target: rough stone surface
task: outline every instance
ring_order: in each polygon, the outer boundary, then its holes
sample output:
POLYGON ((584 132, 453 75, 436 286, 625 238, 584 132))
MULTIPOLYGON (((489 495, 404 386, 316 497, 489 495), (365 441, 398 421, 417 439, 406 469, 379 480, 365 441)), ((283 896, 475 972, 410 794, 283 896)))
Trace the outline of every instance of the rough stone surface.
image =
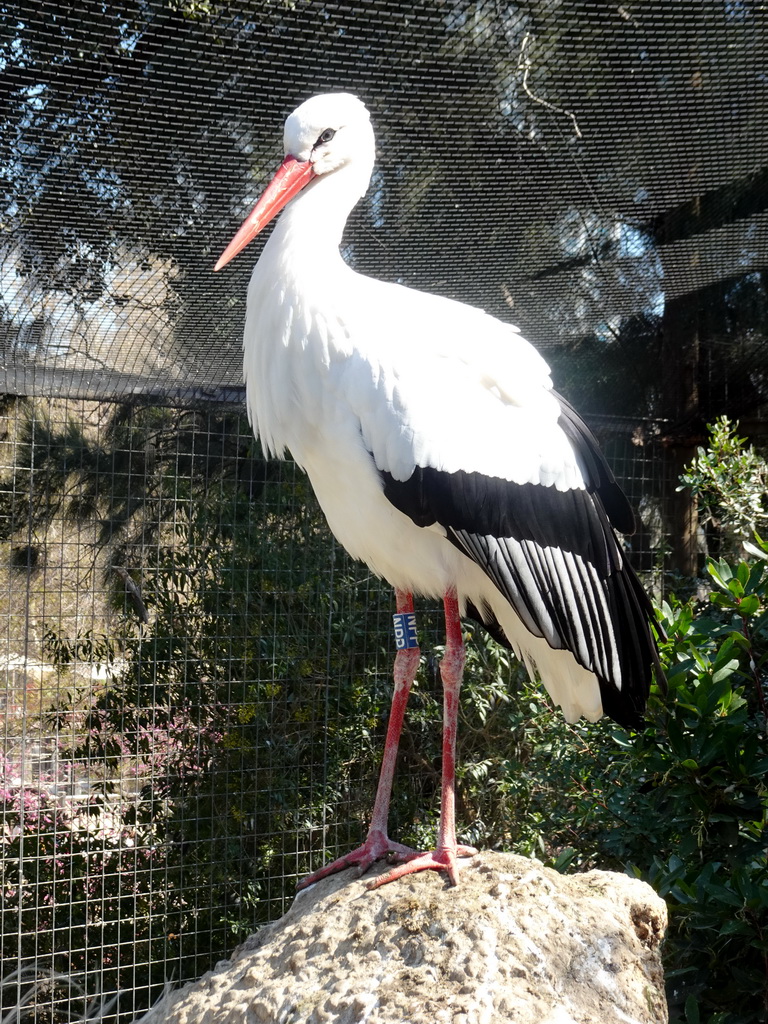
POLYGON ((662 1024, 668 1020, 659 951, 666 925, 666 906, 645 883, 617 874, 597 871, 564 877, 534 861, 507 854, 483 853, 463 865, 458 888, 451 888, 434 871, 413 875, 369 893, 350 870, 326 879, 300 894, 282 919, 260 930, 200 981, 170 994, 145 1017, 143 1024, 373 1024, 517 1024, 662 1024))

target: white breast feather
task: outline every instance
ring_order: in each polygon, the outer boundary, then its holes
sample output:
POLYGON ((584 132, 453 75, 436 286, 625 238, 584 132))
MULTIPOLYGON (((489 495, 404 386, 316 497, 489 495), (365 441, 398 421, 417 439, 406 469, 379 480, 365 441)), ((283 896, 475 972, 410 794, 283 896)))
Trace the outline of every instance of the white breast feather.
POLYGON ((283 274, 283 287, 275 287, 274 272, 259 274, 266 252, 254 272, 249 292, 244 361, 249 413, 267 451, 281 456, 287 447, 302 465, 305 448, 320 444, 337 444, 357 433, 378 467, 405 481, 419 465, 450 472, 461 470, 564 489, 584 486, 581 463, 558 424, 559 405, 551 390, 550 370, 537 352, 510 326, 461 303, 362 277, 348 269, 326 280, 313 267, 312 285, 294 283, 296 267, 283 274))

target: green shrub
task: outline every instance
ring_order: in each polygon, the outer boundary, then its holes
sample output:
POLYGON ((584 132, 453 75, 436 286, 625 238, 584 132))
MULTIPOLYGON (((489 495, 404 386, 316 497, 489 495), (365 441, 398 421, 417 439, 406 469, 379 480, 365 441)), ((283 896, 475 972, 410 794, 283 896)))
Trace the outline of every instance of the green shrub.
POLYGON ((714 1024, 753 1024, 768 1017, 768 866, 766 859, 768 812, 768 747, 766 743, 766 671, 768 660, 768 547, 760 542, 760 557, 753 563, 742 561, 733 569, 724 561, 710 561, 707 568, 714 587, 707 605, 696 614, 691 604, 665 607, 669 640, 663 648, 670 693, 666 701, 654 701, 651 720, 634 753, 638 769, 647 773, 644 812, 661 835, 650 864, 637 854, 633 857, 637 872, 647 877, 668 901, 672 922, 667 950, 670 991, 674 1007, 684 1001, 689 1024, 707 1020, 714 1024))
POLYGON ((662 658, 668 678, 668 694, 652 691, 646 729, 633 735, 607 722, 570 726, 523 682, 506 715, 516 753, 503 755, 511 739, 493 737, 474 753, 482 765, 482 779, 471 768, 473 752, 464 749, 463 805, 477 811, 503 793, 508 836, 495 834, 472 817, 463 820, 464 833, 483 845, 488 842, 533 855, 560 869, 596 867, 627 871, 650 882, 667 901, 671 920, 664 953, 672 1020, 716 1024, 757 1024, 768 1019, 768 866, 766 859, 768 804, 765 696, 768 648, 768 546, 758 544, 762 557, 731 568, 725 561, 709 562, 713 591, 703 603, 670 600, 663 608, 668 639, 662 646, 662 658))
POLYGON ((745 447, 746 439, 738 436, 736 432, 738 424, 734 424, 724 415, 708 426, 709 442, 708 447, 698 447, 696 455, 681 477, 681 489, 687 486, 698 500, 699 513, 704 526, 710 525, 720 532, 724 553, 733 552, 740 553, 740 546, 768 524, 768 464, 752 445, 745 447))

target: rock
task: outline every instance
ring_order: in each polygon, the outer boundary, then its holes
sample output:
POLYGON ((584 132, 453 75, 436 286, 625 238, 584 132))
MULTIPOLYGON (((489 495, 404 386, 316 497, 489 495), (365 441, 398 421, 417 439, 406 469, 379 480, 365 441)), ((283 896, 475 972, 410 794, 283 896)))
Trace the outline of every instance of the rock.
POLYGON ((349 871, 330 877, 301 893, 282 919, 261 929, 199 981, 165 997, 143 1020, 143 1024, 422 1024, 662 1024, 668 1020, 659 950, 666 926, 666 906, 647 884, 623 875, 600 871, 564 876, 519 856, 488 852, 464 863, 458 887, 450 888, 442 875, 423 871, 371 892, 349 871))

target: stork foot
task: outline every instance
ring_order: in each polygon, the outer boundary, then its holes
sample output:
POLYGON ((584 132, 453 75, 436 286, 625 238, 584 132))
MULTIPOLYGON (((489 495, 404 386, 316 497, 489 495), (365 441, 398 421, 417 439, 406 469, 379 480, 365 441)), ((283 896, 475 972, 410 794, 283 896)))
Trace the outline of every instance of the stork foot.
POLYGON ((369 882, 365 888, 371 890, 384 885, 408 874, 424 870, 441 870, 446 872, 451 885, 458 885, 458 857, 471 858, 479 852, 476 848, 462 845, 449 848, 444 847, 411 857, 400 863, 388 872, 369 882))
POLYGON ((415 858, 422 856, 419 852, 402 844, 391 841, 384 831, 371 829, 363 845, 301 879, 297 886, 298 892, 330 875, 356 866, 358 878, 376 861, 385 858, 391 863, 401 864, 415 858))

